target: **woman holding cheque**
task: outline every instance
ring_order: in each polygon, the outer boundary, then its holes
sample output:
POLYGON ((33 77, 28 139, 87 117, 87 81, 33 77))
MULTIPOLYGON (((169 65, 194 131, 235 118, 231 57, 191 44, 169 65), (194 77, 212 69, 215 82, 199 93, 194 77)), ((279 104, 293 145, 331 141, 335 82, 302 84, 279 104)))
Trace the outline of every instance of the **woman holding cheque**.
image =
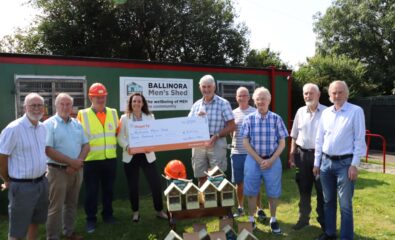
POLYGON ((121 127, 118 136, 118 143, 123 149, 123 156, 122 160, 124 163, 124 168, 127 179, 130 201, 133 212, 132 218, 133 222, 137 222, 140 220, 139 209, 139 170, 142 168, 152 193, 152 196, 155 210, 157 211, 156 215, 158 218, 167 219, 167 215, 163 210, 162 191, 160 177, 155 164, 156 157, 154 152, 140 153, 134 153, 129 147, 129 136, 128 121, 134 121, 153 120, 154 116, 150 112, 145 97, 139 93, 134 93, 129 97, 126 112, 121 116, 120 123, 121 127))

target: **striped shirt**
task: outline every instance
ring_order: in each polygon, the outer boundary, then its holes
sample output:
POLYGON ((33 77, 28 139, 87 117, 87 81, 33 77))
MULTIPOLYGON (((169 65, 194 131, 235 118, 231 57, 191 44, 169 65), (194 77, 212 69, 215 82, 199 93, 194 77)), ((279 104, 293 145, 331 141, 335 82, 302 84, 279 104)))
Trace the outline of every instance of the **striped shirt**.
POLYGON ((47 158, 45 152, 46 128, 40 121, 37 126, 33 125, 25 114, 21 117, 10 123, 2 132, 0 136, 0 153, 8 156, 8 173, 11 178, 22 179, 33 179, 42 176, 46 170, 46 162, 47 158))
POLYGON ((220 132, 225 126, 226 122, 234 119, 231 107, 229 102, 225 99, 214 94, 214 98, 208 103, 203 102, 203 98, 195 102, 192 107, 188 116, 198 116, 199 111, 205 111, 208 120, 209 128, 209 134, 214 135, 220 132))
POLYGON ((243 138, 248 138, 250 144, 256 153, 261 156, 270 156, 275 152, 278 147, 280 140, 288 137, 288 133, 285 125, 281 117, 277 114, 269 111, 263 117, 257 110, 247 116, 244 120, 240 131, 243 138))
POLYGON ((232 141, 232 148, 231 153, 234 154, 247 154, 247 152, 243 145, 243 138, 240 134, 240 130, 244 119, 247 115, 257 110, 256 109, 256 108, 249 106, 248 107, 248 108, 244 110, 237 108, 233 110, 233 114, 235 119, 236 126, 236 130, 233 134, 232 141))

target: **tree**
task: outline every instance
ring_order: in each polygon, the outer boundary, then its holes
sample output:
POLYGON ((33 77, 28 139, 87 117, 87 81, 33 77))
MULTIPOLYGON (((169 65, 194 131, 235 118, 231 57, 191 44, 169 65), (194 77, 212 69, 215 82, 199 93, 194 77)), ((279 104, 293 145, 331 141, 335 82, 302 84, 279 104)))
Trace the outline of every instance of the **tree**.
POLYGON ((33 4, 43 12, 34 33, 29 35, 39 39, 40 48, 24 48, 26 52, 81 56, 128 58, 160 61, 223 64, 238 64, 242 63, 247 52, 249 43, 246 37, 248 30, 244 24, 235 24, 236 15, 231 0, 152 0, 148 1, 140 0, 67 0, 30 0, 33 4))
POLYGON ((285 63, 281 60, 279 52, 275 52, 271 51, 269 47, 268 48, 260 50, 252 49, 248 54, 245 61, 245 65, 249 67, 265 67, 274 66, 279 69, 285 69, 289 68, 286 63, 285 63))
POLYGON ((393 0, 335 0, 327 10, 325 14, 319 14, 315 16, 316 20, 314 30, 318 37, 317 45, 318 51, 321 55, 344 55, 357 60, 366 65, 366 78, 369 83, 376 83, 377 89, 371 89, 381 94, 390 94, 394 87, 395 79, 395 4, 393 0))
POLYGON ((366 81, 364 77, 366 70, 365 66, 357 60, 351 59, 344 55, 339 56, 335 55, 333 56, 325 55, 327 56, 316 55, 313 57, 307 59, 307 63, 301 65, 299 69, 294 75, 298 82, 301 86, 309 82, 317 84, 323 91, 323 95, 327 97, 327 88, 332 81, 337 80, 344 80, 350 88, 350 98, 358 97, 367 95, 371 89, 375 88, 376 86, 366 81))

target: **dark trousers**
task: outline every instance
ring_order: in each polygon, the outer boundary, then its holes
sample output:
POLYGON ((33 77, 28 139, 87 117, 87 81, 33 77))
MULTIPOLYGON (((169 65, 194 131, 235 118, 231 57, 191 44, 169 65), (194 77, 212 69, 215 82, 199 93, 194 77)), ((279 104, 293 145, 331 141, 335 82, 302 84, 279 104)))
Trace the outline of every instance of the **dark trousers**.
POLYGON ((146 158, 145 154, 135 154, 132 159, 130 163, 124 163, 124 168, 127 179, 129 193, 129 197, 131 205, 133 211, 139 211, 139 176, 140 169, 141 167, 149 185, 152 195, 153 202, 155 210, 159 211, 163 210, 162 192, 161 181, 160 176, 157 170, 155 162, 149 163, 146 158))
POLYGON ((312 171, 314 164, 314 151, 302 151, 299 147, 294 157, 295 164, 297 168, 295 179, 298 186, 300 196, 299 207, 299 220, 308 222, 310 218, 311 208, 311 198, 313 185, 315 186, 317 198, 317 206, 316 210, 318 215, 317 219, 323 229, 324 227, 324 204, 322 186, 320 180, 316 180, 314 176, 312 171))
POLYGON ((85 202, 84 204, 86 216, 86 220, 89 222, 96 222, 97 218, 96 216, 98 207, 99 187, 101 192, 102 198, 102 217, 104 221, 111 219, 113 216, 113 211, 112 204, 113 198, 114 186, 116 175, 116 159, 114 158, 112 159, 101 160, 93 161, 88 161, 84 163, 84 173, 85 195, 85 202))

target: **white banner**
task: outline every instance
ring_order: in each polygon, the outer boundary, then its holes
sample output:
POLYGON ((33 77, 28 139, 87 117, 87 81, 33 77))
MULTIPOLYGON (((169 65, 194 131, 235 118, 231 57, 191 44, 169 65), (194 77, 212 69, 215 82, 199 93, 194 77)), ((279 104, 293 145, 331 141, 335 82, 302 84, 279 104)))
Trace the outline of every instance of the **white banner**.
POLYGON ((165 111, 186 110, 190 110, 193 103, 193 79, 167 78, 158 78, 136 77, 120 77, 120 111, 124 112, 127 105, 128 96, 134 92, 138 92, 142 93, 148 102, 149 111, 165 111))
POLYGON ((128 121, 129 129, 129 146, 135 153, 139 152, 164 151, 179 149, 184 149, 203 146, 207 145, 210 139, 209 134, 207 119, 203 117, 180 117, 176 118, 171 118, 155 120, 141 121, 128 121))

